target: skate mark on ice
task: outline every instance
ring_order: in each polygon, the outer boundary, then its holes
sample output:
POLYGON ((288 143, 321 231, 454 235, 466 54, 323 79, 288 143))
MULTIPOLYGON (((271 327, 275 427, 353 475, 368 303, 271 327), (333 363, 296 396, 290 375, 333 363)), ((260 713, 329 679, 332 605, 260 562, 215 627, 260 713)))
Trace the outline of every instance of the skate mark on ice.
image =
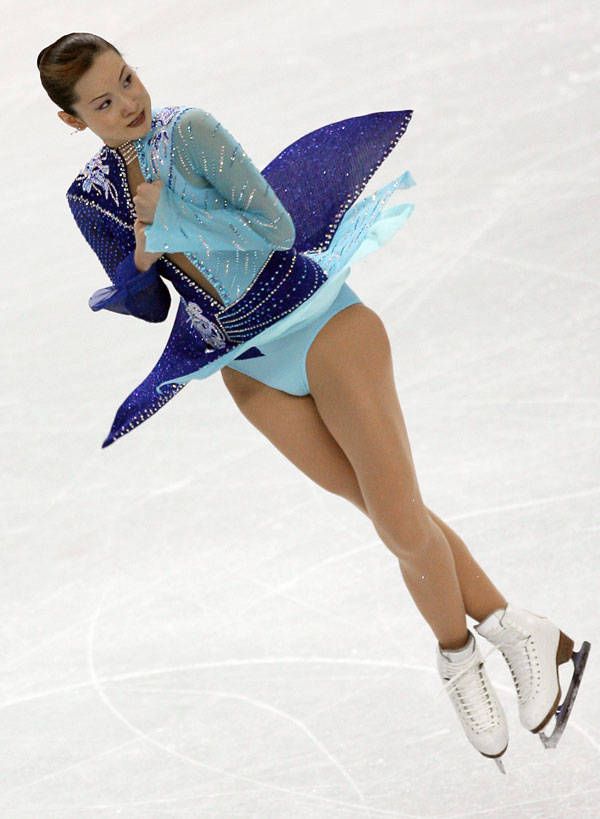
POLYGON ((596 495, 600 493, 600 486, 592 487, 591 488, 569 493, 564 493, 557 495, 542 497, 528 501, 524 501, 506 504, 500 504, 495 506, 482 508, 470 512, 460 513, 452 515, 446 515, 445 518, 449 523, 470 518, 478 517, 482 515, 527 508, 531 508, 549 503, 563 502, 563 501, 596 495))
MULTIPOLYGON (((245 700, 266 709, 274 712, 299 726, 329 759, 358 793, 362 804, 356 804, 318 796, 307 792, 302 793, 248 776, 241 775, 217 766, 210 765, 178 751, 169 745, 155 739, 146 732, 138 728, 114 705, 106 693, 102 683, 115 680, 115 678, 100 678, 97 674, 94 661, 94 641, 96 626, 102 611, 106 589, 90 622, 87 643, 87 656, 90 684, 109 711, 132 732, 143 741, 147 742, 171 756, 176 757, 197 767, 271 790, 322 802, 364 810, 370 814, 385 816, 403 816, 412 819, 421 819, 416 815, 378 809, 364 804, 365 798, 357 784, 346 770, 308 728, 300 721, 290 715, 264 703, 243 696, 211 690, 206 691, 212 694, 216 693, 231 698, 245 700)), ((248 664, 252 665, 263 660, 245 660, 195 664, 191 667, 204 668, 248 664)), ((156 671, 135 672, 131 674, 121 675, 121 678, 147 677, 149 673, 171 673, 183 668, 177 665, 156 671)), ((271 664, 279 663, 279 660, 270 660, 271 664)), ((297 658, 298 661, 305 662, 304 658, 297 658)))

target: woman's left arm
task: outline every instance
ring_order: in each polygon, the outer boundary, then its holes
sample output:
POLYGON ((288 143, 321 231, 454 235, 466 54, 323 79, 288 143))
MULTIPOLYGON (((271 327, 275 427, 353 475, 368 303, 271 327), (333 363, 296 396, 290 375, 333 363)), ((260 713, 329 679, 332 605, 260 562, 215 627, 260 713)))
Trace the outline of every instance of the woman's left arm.
POLYGON ((198 108, 190 108, 181 114, 172 131, 172 160, 180 175, 193 187, 195 178, 204 177, 224 199, 224 208, 210 209, 190 206, 183 196, 179 196, 166 186, 162 187, 153 223, 145 229, 147 249, 155 252, 167 250, 192 251, 203 245, 208 250, 284 250, 293 247, 296 233, 292 218, 269 183, 231 134, 210 113, 198 108))

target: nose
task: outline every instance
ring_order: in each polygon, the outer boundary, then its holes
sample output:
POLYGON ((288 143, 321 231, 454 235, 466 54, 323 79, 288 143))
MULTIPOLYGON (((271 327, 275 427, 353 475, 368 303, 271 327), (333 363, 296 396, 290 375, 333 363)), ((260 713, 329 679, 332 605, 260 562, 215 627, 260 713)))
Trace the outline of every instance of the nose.
POLYGON ((123 115, 128 116, 135 113, 139 108, 138 101, 130 97, 124 97, 122 100, 122 111, 123 115))
POLYGON ((123 111, 123 118, 127 125, 131 120, 140 110, 141 105, 132 104, 127 107, 127 109, 123 111))

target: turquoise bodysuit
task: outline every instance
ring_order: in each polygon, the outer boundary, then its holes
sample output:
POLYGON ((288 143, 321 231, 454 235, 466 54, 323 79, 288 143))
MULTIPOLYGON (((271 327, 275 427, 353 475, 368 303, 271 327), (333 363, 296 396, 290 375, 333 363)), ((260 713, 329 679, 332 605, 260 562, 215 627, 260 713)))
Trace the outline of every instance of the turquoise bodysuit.
POLYGON ((394 191, 416 184, 407 170, 371 195, 357 201, 363 188, 402 136, 412 116, 411 110, 372 113, 328 124, 295 140, 260 172, 233 136, 210 113, 198 108, 169 107, 152 110, 151 128, 134 143, 144 179, 164 181, 152 224, 145 227, 147 252, 183 253, 213 285, 221 298, 216 299, 164 255, 142 274, 135 266, 135 210, 122 155, 106 144, 85 165, 67 191, 67 200, 78 226, 102 264, 112 284, 95 291, 88 302, 93 311, 109 310, 156 323, 167 319, 172 296, 165 280, 171 283, 180 299, 168 341, 154 368, 120 405, 104 447, 144 422, 192 380, 205 378, 225 366, 237 368, 264 382, 298 395, 308 392, 303 359, 316 332, 337 310, 360 300, 345 283, 352 263, 387 243, 415 208, 410 202, 384 208, 394 191))

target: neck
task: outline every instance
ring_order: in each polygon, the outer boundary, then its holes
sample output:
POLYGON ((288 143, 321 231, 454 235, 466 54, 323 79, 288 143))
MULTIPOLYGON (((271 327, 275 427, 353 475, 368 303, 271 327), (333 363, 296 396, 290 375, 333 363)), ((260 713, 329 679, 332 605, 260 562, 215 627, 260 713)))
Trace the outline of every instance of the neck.
POLYGON ((134 139, 124 142, 117 146, 115 146, 125 161, 127 165, 128 165, 136 159, 137 159, 137 152, 134 139))

